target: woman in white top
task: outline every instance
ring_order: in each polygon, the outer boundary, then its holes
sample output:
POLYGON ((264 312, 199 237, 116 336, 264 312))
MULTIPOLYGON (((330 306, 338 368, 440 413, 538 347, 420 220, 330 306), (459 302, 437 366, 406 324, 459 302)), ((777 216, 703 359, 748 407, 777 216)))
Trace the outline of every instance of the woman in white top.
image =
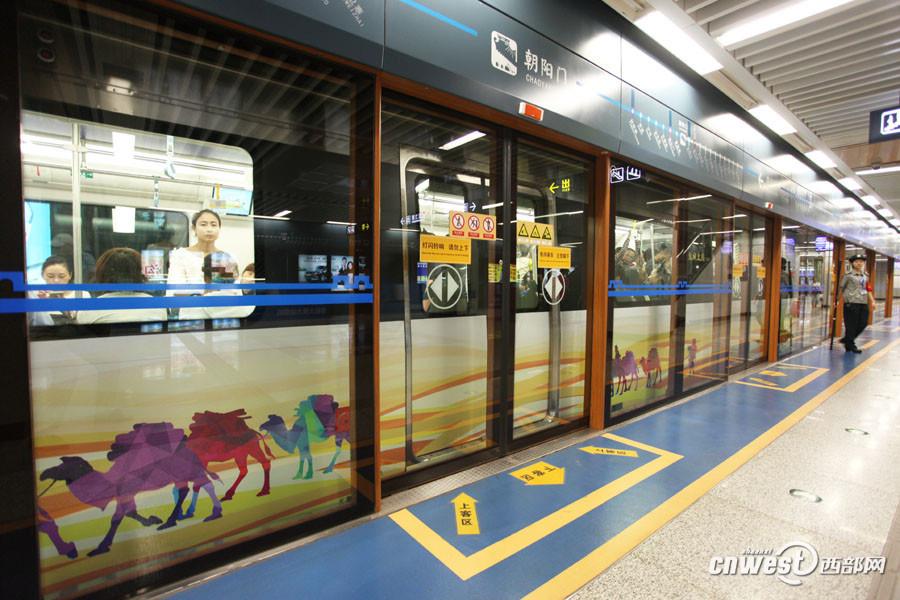
MULTIPOLYGON (((191 220, 192 228, 197 240, 194 244, 186 248, 180 248, 171 252, 169 258, 169 266, 167 282, 171 284, 204 283, 203 263, 205 257, 213 253, 222 251, 215 246, 222 226, 220 215, 213 211, 206 208, 193 215, 191 220)), ((202 289, 192 290, 170 290, 167 295, 198 295, 203 293, 202 289)))
MULTIPOLYGON (((238 265, 231 255, 225 252, 212 252, 203 259, 202 268, 205 284, 233 284, 238 270, 238 265)), ((253 306, 206 306, 184 308, 180 310, 179 318, 183 320, 207 319, 244 318, 253 313, 253 306)), ((240 290, 225 289, 227 290, 211 290, 204 293, 204 297, 228 296, 243 296, 240 290)))
MULTIPOLYGON (((65 257, 52 255, 44 261, 41 272, 44 283, 52 285, 66 285, 72 282, 72 272, 65 257)), ((59 323, 71 322, 74 318, 74 313, 59 311, 55 312, 36 312, 31 314, 31 325, 36 326, 47 326, 59 323)), ((51 291, 41 290, 28 295, 37 298, 74 298, 76 293, 69 291, 51 291)))
MULTIPOLYGON (((124 284, 141 284, 146 281, 143 273, 140 254, 133 249, 122 247, 108 249, 97 261, 94 279, 95 283, 124 284)), ((76 318, 77 324, 95 324, 167 321, 167 311, 163 308, 140 308, 138 309, 111 309, 79 311, 76 318)), ((152 297, 148 294, 132 291, 116 291, 103 294, 98 298, 115 298, 152 297)))

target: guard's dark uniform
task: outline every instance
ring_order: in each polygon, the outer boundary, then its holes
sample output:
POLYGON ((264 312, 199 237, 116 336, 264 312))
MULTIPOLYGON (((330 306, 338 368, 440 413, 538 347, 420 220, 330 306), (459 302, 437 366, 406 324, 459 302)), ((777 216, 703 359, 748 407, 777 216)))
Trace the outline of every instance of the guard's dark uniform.
MULTIPOLYGON (((840 288, 843 299, 843 315, 845 330, 845 335, 840 341, 848 351, 859 352, 855 344, 855 340, 858 336, 867 326, 869 309, 868 301, 869 283, 867 273, 852 270, 845 274, 840 283, 840 288)), ((851 261, 856 257, 851 257, 851 261)))

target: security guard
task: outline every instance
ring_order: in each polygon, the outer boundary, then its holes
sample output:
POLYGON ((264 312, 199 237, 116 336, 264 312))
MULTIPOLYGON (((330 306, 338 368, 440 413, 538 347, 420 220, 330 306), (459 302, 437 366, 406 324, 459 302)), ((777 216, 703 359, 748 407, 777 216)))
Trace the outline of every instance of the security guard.
POLYGON ((875 302, 868 276, 864 270, 866 259, 865 255, 855 254, 848 259, 853 269, 844 275, 839 286, 843 300, 843 315, 845 330, 845 336, 839 340, 848 352, 859 353, 863 352, 855 346, 855 339, 867 326, 870 305, 874 307, 875 302))

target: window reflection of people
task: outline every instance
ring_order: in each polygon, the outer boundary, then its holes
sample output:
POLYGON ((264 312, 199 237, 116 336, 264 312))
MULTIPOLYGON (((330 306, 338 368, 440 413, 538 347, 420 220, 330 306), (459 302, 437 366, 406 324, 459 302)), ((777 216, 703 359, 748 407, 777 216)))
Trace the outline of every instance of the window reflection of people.
MULTIPOLYGON (((47 258, 44 262, 41 269, 41 275, 44 282, 49 285, 69 285, 72 280, 72 272, 67 259, 61 256, 54 255, 47 258)), ((54 312, 37 312, 31 314, 31 324, 37 326, 44 326, 64 323, 74 321, 74 313, 67 311, 58 311, 54 312)), ((74 292, 54 290, 41 290, 34 293, 34 297, 43 299, 48 298, 71 298, 75 296, 74 292)))
POLYGON ((615 277, 627 285, 636 285, 644 283, 644 277, 643 260, 639 253, 631 248, 619 248, 616 252, 615 277))
MULTIPOLYGON (((51 245, 52 251, 54 255, 64 257, 68 262, 68 264, 74 266, 75 262, 74 249, 74 243, 72 235, 68 233, 59 233, 52 238, 51 245)), ((90 280, 93 276, 96 266, 94 256, 89 252, 82 250, 81 255, 81 259, 82 271, 84 280, 90 280)))
MULTIPOLYGON (((234 284, 238 269, 238 265, 230 254, 223 252, 213 252, 204 257, 202 268, 205 284, 234 284)), ((180 318, 184 320, 230 318, 244 318, 254 311, 252 306, 204 306, 184 308, 180 310, 180 318)), ((242 296, 241 290, 233 289, 209 290, 204 292, 203 297, 242 296)))
MULTIPOLYGON (((256 283, 256 276, 255 263, 249 263, 242 271, 239 282, 241 284, 252 284, 256 283)), ((254 293, 254 290, 245 289, 241 291, 245 295, 249 295, 254 293)))
POLYGON ((653 284, 668 284, 672 283, 671 266, 672 255, 671 246, 667 243, 663 242, 657 246, 653 260, 654 264, 652 270, 649 275, 648 281, 653 284))
MULTIPOLYGON (((221 251, 216 245, 222 227, 221 218, 215 211, 204 209, 192 215, 191 225, 197 241, 191 246, 175 250, 170 253, 168 279, 168 284, 204 283, 203 264, 204 258, 212 253, 221 251)), ((171 290, 168 295, 199 295, 203 293, 203 289, 189 290, 171 290)))
MULTIPOLYGON (((116 247, 108 250, 101 255, 96 264, 94 282, 102 284, 141 284, 145 283, 140 254, 133 249, 121 247, 116 247)), ((133 322, 166 321, 168 312, 162 308, 142 308, 140 309, 111 309, 79 311, 76 318, 77 324, 99 324, 133 322)), ((151 297, 148 293, 128 290, 126 291, 113 291, 102 294, 99 299, 118 298, 151 297)))
POLYGON ((346 275, 351 272, 348 268, 348 262, 346 257, 341 257, 341 265, 338 272, 339 275, 346 275))

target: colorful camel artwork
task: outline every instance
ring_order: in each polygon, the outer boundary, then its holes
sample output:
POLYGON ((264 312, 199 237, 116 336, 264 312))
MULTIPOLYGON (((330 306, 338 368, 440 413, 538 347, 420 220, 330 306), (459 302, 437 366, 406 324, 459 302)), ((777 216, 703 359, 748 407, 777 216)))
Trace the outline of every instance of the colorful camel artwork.
POLYGON ((42 508, 38 505, 38 520, 37 529, 49 537, 59 555, 66 556, 71 559, 77 558, 78 552, 74 543, 63 540, 59 532, 57 524, 50 515, 42 508))
POLYGON ((213 511, 204 521, 214 520, 222 516, 222 508, 209 477, 218 480, 218 476, 208 471, 195 453, 187 446, 184 431, 167 422, 135 424, 131 432, 117 435, 106 457, 112 464, 106 473, 97 471, 83 458, 76 456, 63 456, 59 465, 44 470, 40 475, 40 480, 64 481, 73 495, 82 502, 104 510, 111 502, 115 502, 115 509, 108 531, 97 547, 87 554, 93 556, 108 552, 121 522, 126 516, 135 520, 144 526, 159 525, 158 529, 163 530, 175 526, 190 484, 197 490, 203 488, 213 502, 213 511), (161 489, 174 484, 178 492, 174 508, 165 522, 155 516, 145 517, 138 513, 135 498, 139 493, 161 489))
POLYGON ((647 357, 642 357, 639 362, 646 376, 646 382, 645 387, 649 388, 655 386, 661 377, 661 362, 659 357, 659 353, 656 347, 652 347, 649 351, 647 357))
POLYGON ((639 377, 636 358, 632 350, 627 350, 623 358, 617 345, 614 348, 615 353, 614 364, 616 382, 614 394, 622 394, 630 389, 632 384, 636 384, 639 377))
MULTIPOLYGON (((264 475, 264 482, 257 496, 265 496, 270 494, 270 475, 271 459, 275 458, 261 434, 247 426, 246 421, 249 417, 244 409, 238 409, 225 413, 207 411, 195 413, 189 426, 190 434, 186 441, 187 446, 199 459, 206 469, 210 463, 234 461, 240 470, 237 478, 221 499, 224 502, 232 499, 236 490, 248 472, 248 457, 255 459, 262 467, 264 475)), ((193 517, 200 491, 195 489, 189 506, 183 518, 193 517)))
POLYGON ((283 450, 289 453, 298 452, 300 457, 298 469, 294 479, 310 479, 313 475, 313 459, 310 450, 310 441, 323 441, 333 436, 336 448, 330 462, 323 472, 328 473, 332 472, 344 441, 350 442, 350 407, 340 407, 331 395, 310 395, 306 400, 301 401, 294 413, 297 418, 288 431, 284 419, 277 415, 270 415, 267 421, 260 426, 261 430, 267 432, 283 450), (308 468, 304 474, 304 464, 308 468))

